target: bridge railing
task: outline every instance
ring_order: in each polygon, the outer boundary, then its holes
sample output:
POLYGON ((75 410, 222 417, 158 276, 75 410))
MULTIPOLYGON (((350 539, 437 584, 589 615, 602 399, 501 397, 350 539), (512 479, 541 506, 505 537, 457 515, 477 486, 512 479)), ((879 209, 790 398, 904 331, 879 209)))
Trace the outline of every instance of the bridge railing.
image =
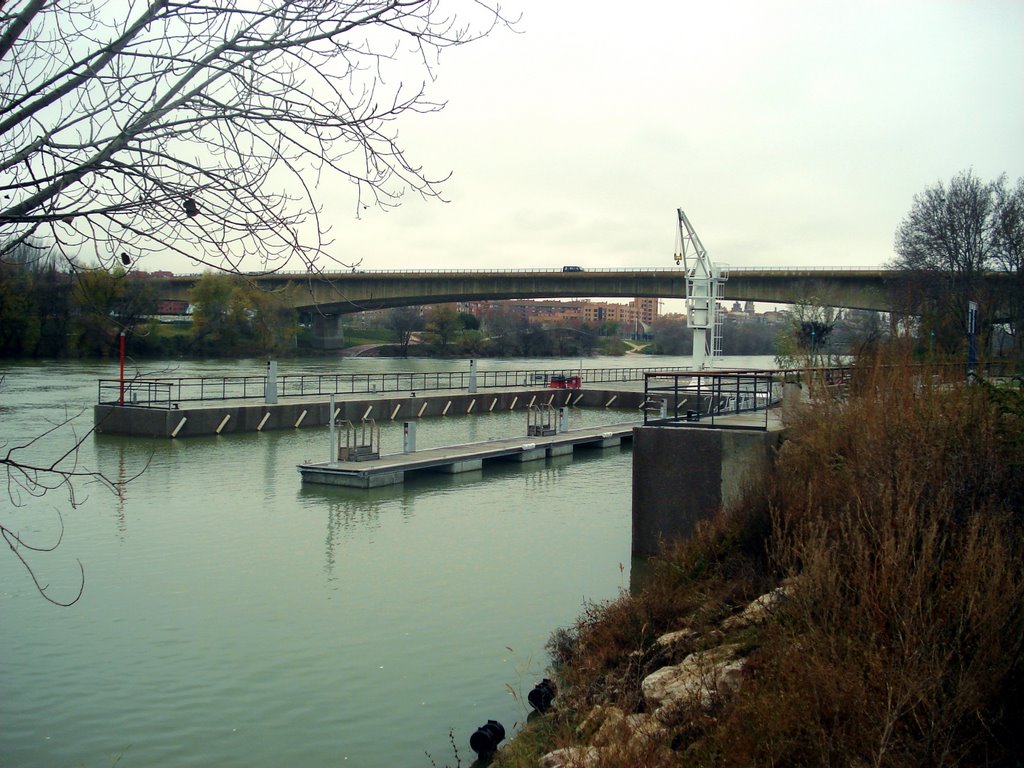
MULTIPOLYGON (((232 400, 262 400, 266 397, 267 376, 245 376, 136 378, 122 382, 116 379, 100 380, 98 402, 102 404, 171 409, 181 403, 232 400)), ((335 394, 368 394, 398 392, 422 392, 470 389, 472 372, 464 371, 423 371, 348 373, 306 373, 278 375, 277 380, 277 397, 282 398, 325 397, 335 394)), ((586 384, 641 381, 647 372, 679 371, 679 367, 632 367, 628 368, 582 368, 487 370, 475 372, 477 389, 515 388, 545 388, 556 376, 580 376, 586 384)))
MULTIPOLYGON (((560 267, 492 268, 388 269, 363 269, 333 272, 329 271, 317 272, 290 270, 245 273, 250 277, 321 279, 339 279, 362 275, 405 275, 468 274, 564 274, 569 278, 578 278, 590 273, 680 273, 685 275, 686 270, 683 266, 660 266, 614 267, 584 267, 580 270, 566 272, 560 267)), ((819 266, 738 266, 734 264, 731 268, 733 272, 745 273, 862 272, 886 271, 884 266, 865 265, 819 266)), ((202 273, 182 273, 169 278, 151 278, 155 280, 170 280, 184 278, 200 278, 202 273)))

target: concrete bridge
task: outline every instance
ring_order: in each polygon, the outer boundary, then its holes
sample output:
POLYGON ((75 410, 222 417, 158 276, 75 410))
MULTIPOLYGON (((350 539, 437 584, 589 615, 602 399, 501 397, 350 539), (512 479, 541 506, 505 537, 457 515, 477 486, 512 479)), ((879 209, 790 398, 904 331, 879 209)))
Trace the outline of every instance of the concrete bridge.
MULTIPOLYGON (((468 301, 534 298, 648 297, 655 298, 685 298, 685 275, 683 268, 645 268, 641 269, 595 269, 567 272, 560 269, 372 271, 326 273, 278 273, 249 276, 250 280, 269 290, 292 284, 300 288, 295 304, 298 309, 332 316, 402 306, 468 301)), ((806 301, 850 308, 886 311, 892 309, 891 288, 897 273, 878 269, 787 268, 783 269, 733 269, 724 287, 724 299, 792 304, 806 301)), ((190 290, 201 275, 152 279, 164 299, 188 300, 190 290)))
MULTIPOLYGON (((636 298, 685 298, 687 277, 683 268, 644 268, 640 269, 591 269, 567 272, 560 269, 372 271, 325 273, 275 273, 247 278, 268 290, 292 285, 298 288, 295 307, 314 314, 317 336, 326 340, 335 335, 339 315, 403 306, 470 301, 536 298, 636 298)), ((783 269, 733 269, 724 287, 725 300, 754 301, 791 304, 805 302, 850 308, 887 311, 894 307, 893 287, 898 277, 896 272, 878 269, 787 268, 783 269)), ((199 275, 152 279, 163 299, 186 300, 199 275)))

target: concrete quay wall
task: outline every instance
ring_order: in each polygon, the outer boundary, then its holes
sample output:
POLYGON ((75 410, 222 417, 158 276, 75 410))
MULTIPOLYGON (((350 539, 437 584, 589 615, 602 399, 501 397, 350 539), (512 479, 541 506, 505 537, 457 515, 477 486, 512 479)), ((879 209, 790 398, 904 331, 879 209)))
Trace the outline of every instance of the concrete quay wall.
POLYGON ((632 549, 634 555, 647 556, 657 553, 661 542, 690 536, 699 521, 712 517, 719 509, 727 508, 739 500, 747 485, 756 482, 765 476, 784 434, 780 427, 765 431, 705 428, 639 426, 634 429, 633 450, 632 549))
MULTIPOLYGON (((94 422, 96 432, 145 437, 174 438, 325 426, 329 424, 329 398, 318 398, 272 404, 229 401, 223 403, 183 404, 173 409, 160 409, 121 405, 94 405, 94 422)), ((421 395, 338 396, 335 404, 339 418, 357 424, 365 418, 381 423, 389 421, 410 421, 419 418, 486 413, 490 411, 525 411, 530 404, 574 407, 639 409, 644 400, 643 392, 587 389, 581 390, 526 389, 517 391, 483 391, 472 394, 462 392, 421 395)))

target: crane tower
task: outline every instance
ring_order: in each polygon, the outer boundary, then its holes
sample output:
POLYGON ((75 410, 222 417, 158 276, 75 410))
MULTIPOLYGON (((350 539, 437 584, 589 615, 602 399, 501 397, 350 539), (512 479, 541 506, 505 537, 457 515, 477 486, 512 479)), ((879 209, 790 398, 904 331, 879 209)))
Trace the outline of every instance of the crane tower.
POLYGON ((711 365, 716 357, 721 357, 722 323, 719 303, 722 298, 722 286, 728 278, 728 266, 714 264, 682 209, 677 209, 678 226, 677 247, 674 257, 677 264, 682 263, 687 275, 686 290, 687 324, 693 332, 693 364, 695 369, 700 370, 711 365))

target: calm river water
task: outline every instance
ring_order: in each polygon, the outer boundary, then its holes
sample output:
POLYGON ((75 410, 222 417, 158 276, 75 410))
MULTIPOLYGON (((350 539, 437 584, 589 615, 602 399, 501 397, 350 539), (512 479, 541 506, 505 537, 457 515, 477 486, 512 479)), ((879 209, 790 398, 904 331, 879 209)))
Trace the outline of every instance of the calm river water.
MULTIPOLYGON (((169 441, 89 436, 78 456, 78 467, 130 481, 121 499, 88 478, 74 482, 75 508, 63 488, 34 499, 12 484, 0 496, 0 519, 32 545, 53 544, 64 521, 64 538, 55 552, 29 554, 38 577, 58 599, 76 594, 80 560, 85 570, 85 593, 75 606, 60 609, 42 600, 12 552, 0 555, 0 766, 39 766, 413 766, 455 765, 448 734, 452 731, 464 764, 472 762, 468 736, 489 718, 501 721, 510 734, 527 715, 526 694, 545 671, 544 643, 554 628, 571 624, 585 601, 610 599, 630 583, 631 451, 626 447, 529 464, 486 467, 481 475, 416 477, 403 486, 373 490, 302 487, 295 464, 328 453, 325 429, 169 441)), ((72 416, 72 421, 17 454, 24 462, 54 462, 91 423, 98 378, 116 378, 116 364, 57 362, 0 365, 0 456, 72 416)), ((524 415, 484 414, 421 422, 417 442, 421 448, 523 433, 524 415)), ((353 360, 281 363, 280 372, 468 369, 467 361, 353 360)), ((255 361, 146 364, 145 371, 187 375, 262 374, 265 363, 255 361)), ((689 358, 630 357, 585 359, 585 367, 686 365, 689 358)), ((480 368, 576 368, 579 360, 481 361, 480 368)), ((571 426, 626 420, 635 413, 574 410, 571 426)), ((401 424, 384 427, 384 452, 401 451, 401 424)), ((736 358, 729 365, 771 367, 769 358, 736 358)))

